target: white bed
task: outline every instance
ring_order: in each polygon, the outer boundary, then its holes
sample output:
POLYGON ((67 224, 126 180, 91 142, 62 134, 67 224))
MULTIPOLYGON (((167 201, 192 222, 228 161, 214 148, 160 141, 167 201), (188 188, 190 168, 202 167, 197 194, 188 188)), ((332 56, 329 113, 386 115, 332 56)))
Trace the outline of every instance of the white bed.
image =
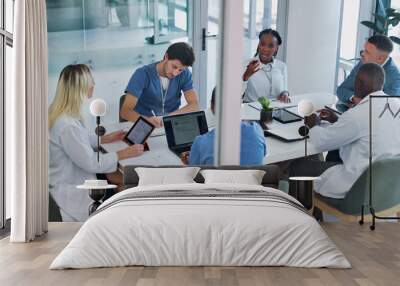
POLYGON ((136 187, 129 189, 114 196, 100 206, 97 213, 87 220, 73 239, 51 264, 50 269, 107 267, 135 265, 158 266, 278 266, 350 268, 350 264, 341 252, 329 238, 317 222, 300 207, 295 199, 278 190, 261 186, 232 184, 193 184, 136 187))

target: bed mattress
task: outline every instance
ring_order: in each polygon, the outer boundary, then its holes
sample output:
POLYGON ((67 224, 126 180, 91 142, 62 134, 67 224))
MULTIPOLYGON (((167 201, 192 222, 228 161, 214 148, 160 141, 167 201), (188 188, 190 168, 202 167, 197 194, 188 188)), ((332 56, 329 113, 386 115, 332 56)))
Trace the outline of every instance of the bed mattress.
POLYGON ((279 266, 349 268, 350 264, 313 217, 309 215, 300 203, 290 196, 276 189, 259 186, 234 184, 180 184, 172 185, 137 187, 126 190, 114 196, 102 204, 98 209, 84 224, 72 240, 51 264, 50 269, 109 267, 137 265, 152 266, 279 266))

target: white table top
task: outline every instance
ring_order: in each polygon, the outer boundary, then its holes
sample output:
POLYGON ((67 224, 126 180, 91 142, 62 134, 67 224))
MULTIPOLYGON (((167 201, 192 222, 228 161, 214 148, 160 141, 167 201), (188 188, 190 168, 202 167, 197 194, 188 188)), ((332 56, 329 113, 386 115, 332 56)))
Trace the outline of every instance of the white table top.
MULTIPOLYGON (((151 135, 147 141, 150 151, 147 151, 139 157, 126 159, 119 162, 121 167, 129 165, 182 165, 182 163, 176 155, 168 149, 166 138, 163 134, 163 129, 161 128, 154 133, 158 136, 151 135)), ((267 154, 264 160, 265 165, 283 161, 303 157, 305 153, 304 141, 284 142, 272 137, 266 137, 267 154)), ((335 103, 336 98, 333 94, 325 93, 313 93, 301 95, 292 96, 292 102, 286 105, 290 111, 297 113, 297 107, 290 107, 297 103, 302 99, 310 99, 313 103, 316 110, 324 107, 324 105, 331 105, 335 103)), ((242 109, 242 119, 247 120, 259 120, 260 111, 248 104, 243 104, 242 109)), ((267 126, 272 129, 279 128, 288 128, 296 133, 298 129, 302 124, 302 122, 297 122, 286 124, 282 124, 275 120, 267 126)), ((110 132, 121 129, 129 129, 133 122, 116 123, 110 126, 106 126, 107 132, 110 132)), ((121 143, 102 144, 107 151, 116 151, 121 149, 121 143)), ((206 111, 207 122, 210 128, 214 127, 214 117, 210 111, 206 111)), ((317 154, 321 152, 315 148, 309 143, 307 147, 309 155, 317 154)), ((276 103, 280 107, 284 107, 286 104, 276 103)))

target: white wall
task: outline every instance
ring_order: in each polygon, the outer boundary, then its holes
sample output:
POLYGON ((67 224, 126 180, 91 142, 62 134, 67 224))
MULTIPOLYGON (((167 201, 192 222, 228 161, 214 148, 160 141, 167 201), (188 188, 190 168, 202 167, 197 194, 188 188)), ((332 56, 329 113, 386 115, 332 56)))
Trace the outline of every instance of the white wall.
POLYGON ((341 0, 331 0, 327 1, 315 0, 289 0, 288 7, 288 16, 286 61, 288 68, 288 87, 291 94, 298 94, 310 92, 334 92, 336 71, 340 21, 341 0))

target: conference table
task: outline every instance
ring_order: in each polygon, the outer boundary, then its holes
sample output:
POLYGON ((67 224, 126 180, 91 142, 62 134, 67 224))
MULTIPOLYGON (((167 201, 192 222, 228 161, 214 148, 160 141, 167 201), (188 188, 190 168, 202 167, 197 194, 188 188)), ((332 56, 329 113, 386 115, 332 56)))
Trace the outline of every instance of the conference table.
MULTIPOLYGON (((183 165, 179 157, 169 150, 165 134, 163 128, 157 128, 152 134, 147 141, 150 150, 145 152, 142 156, 121 160, 119 164, 122 171, 125 166, 132 165, 156 166, 169 165, 183 165)), ((271 136, 265 137, 267 149, 267 154, 264 159, 264 164, 270 164, 306 156, 305 155, 305 142, 302 140, 291 142, 286 142, 271 136)), ((278 108, 284 108, 297 114, 297 103, 301 100, 306 99, 312 102, 315 110, 322 108, 327 105, 334 106, 336 99, 335 95, 327 93, 310 93, 291 96, 291 103, 284 104, 276 101, 272 101, 271 107, 278 108)), ((241 116, 243 120, 259 120, 260 114, 258 103, 246 103, 242 105, 241 116)), ((303 125, 303 121, 284 124, 274 120, 267 126, 272 130, 281 129, 288 133, 298 134, 298 129, 303 125)), ((133 122, 124 122, 106 126, 107 133, 113 131, 122 129, 127 130, 132 126, 133 122)), ((208 110, 205 111, 209 128, 215 127, 215 119, 213 114, 208 110)), ((109 152, 120 150, 120 144, 114 143, 101 145, 109 152)), ((308 142, 307 150, 307 154, 311 156, 322 152, 308 142)))

